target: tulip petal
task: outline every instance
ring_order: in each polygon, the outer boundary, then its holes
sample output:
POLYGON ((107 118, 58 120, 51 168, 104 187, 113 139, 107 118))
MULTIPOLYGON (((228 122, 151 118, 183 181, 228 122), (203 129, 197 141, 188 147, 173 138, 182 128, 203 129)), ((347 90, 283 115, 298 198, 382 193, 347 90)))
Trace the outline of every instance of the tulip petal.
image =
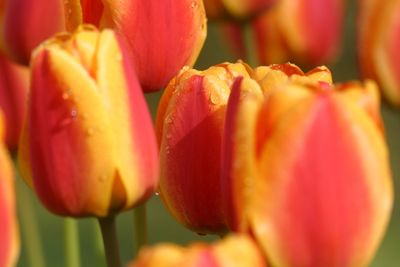
POLYGON ((290 109, 287 113, 283 114, 273 133, 267 140, 260 156, 260 175, 257 181, 251 217, 256 237, 274 266, 365 266, 369 262, 375 251, 388 221, 393 199, 387 153, 381 132, 377 129, 374 123, 359 106, 343 101, 330 91, 320 92, 290 109))
POLYGON ((113 27, 127 39, 131 50, 133 59, 140 83, 145 91, 151 91, 158 90, 165 86, 179 71, 184 65, 192 65, 197 57, 204 42, 206 35, 206 20, 205 13, 202 1, 198 0, 183 0, 179 1, 173 0, 156 1, 154 0, 147 1, 137 0, 105 0, 105 12, 109 13, 113 22, 113 27))
POLYGON ((90 214, 105 215, 108 211, 112 191, 112 184, 115 173, 115 161, 112 143, 111 125, 108 115, 103 107, 104 103, 95 84, 88 73, 77 60, 68 55, 61 47, 49 46, 38 51, 33 63, 31 96, 27 127, 30 149, 29 161, 32 168, 34 187, 45 206, 55 213, 81 216, 90 214), (99 157, 94 155, 106 155, 103 157, 99 157), (52 145, 43 145, 48 143, 52 145))
POLYGON ((261 89, 257 83, 250 79, 244 79, 240 77, 236 79, 229 98, 224 127, 222 143, 221 183, 223 207, 225 218, 230 229, 237 231, 247 231, 247 216, 243 215, 247 210, 246 204, 249 203, 253 188, 256 172, 254 163, 255 161, 255 128, 257 115, 263 101, 263 97, 261 89))
POLYGON ((28 69, 17 65, 13 63, 2 54, 0 52, 0 106, 4 113, 6 128, 6 143, 9 149, 14 150, 17 148, 18 143, 23 121, 23 117, 26 107, 26 99, 28 88, 28 69))
POLYGON ((225 107, 229 92, 229 86, 221 87, 212 84, 218 80, 211 81, 199 76, 194 76, 185 81, 180 90, 171 98, 165 118, 160 155, 161 173, 160 192, 166 205, 176 218, 187 226, 200 233, 207 231, 221 231, 224 227, 220 206, 219 166, 220 162, 220 147, 222 127, 225 111, 225 107))
MULTIPOLYGON (((103 31, 99 38, 99 44, 97 49, 96 62, 97 64, 95 72, 96 78, 103 100, 106 104, 107 112, 112 115, 110 121, 113 137, 113 146, 116 152, 114 156, 119 178, 125 191, 126 199, 114 200, 114 205, 121 205, 125 208, 131 207, 139 201, 146 199, 153 193, 158 180, 158 157, 156 141, 151 119, 141 88, 138 82, 133 69, 127 61, 127 53, 122 44, 117 41, 113 32, 109 31, 103 31)), ((112 194, 116 196, 121 196, 121 194, 112 194)))

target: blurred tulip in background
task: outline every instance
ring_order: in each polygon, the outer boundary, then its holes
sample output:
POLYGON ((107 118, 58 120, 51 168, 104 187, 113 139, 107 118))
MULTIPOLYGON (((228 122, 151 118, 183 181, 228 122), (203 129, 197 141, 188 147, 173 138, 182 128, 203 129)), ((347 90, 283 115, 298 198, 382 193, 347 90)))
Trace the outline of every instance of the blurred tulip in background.
POLYGON ((32 51, 37 45, 57 32, 65 30, 64 9, 63 1, 59 0, 0 0, 0 20, 0 46, 4 53, 17 62, 28 66, 32 51))
POLYGON ((273 5, 278 0, 204 0, 205 10, 206 8, 207 17, 211 19, 224 19, 243 20, 248 19, 258 14, 273 5))
POLYGON ((190 244, 187 248, 172 244, 159 244, 153 247, 146 247, 141 250, 138 257, 129 267, 165 267, 169 266, 180 267, 223 267, 227 266, 234 267, 265 267, 267 266, 261 253, 252 239, 243 235, 229 235, 223 239, 212 244, 206 244, 198 242, 190 244))
POLYGON ((325 64, 330 62, 336 58, 341 46, 343 20, 345 9, 345 0, 280 0, 275 5, 253 21, 255 43, 258 53, 259 62, 266 65, 278 63, 284 63, 288 61, 303 66, 313 66, 317 64, 325 64))
POLYGON ((5 129, 5 141, 8 148, 12 151, 16 149, 18 144, 23 121, 23 117, 26 107, 26 101, 29 84, 29 70, 26 68, 18 65, 14 63, 5 56, 0 53, 0 106, 4 113, 5 129))
POLYGON ((44 205, 51 211, 59 215, 78 216, 92 215, 101 217, 122 210, 131 208, 152 195, 158 180, 158 157, 156 141, 149 112, 139 84, 133 69, 127 60, 127 50, 120 38, 112 30, 97 31, 94 27, 82 25, 72 34, 61 34, 45 42, 35 50, 32 62, 32 76, 30 98, 19 153, 23 176, 36 192, 44 205))
POLYGON ((357 1, 358 5, 357 21, 358 51, 359 66, 362 76, 376 80, 379 84, 383 94, 390 103, 396 106, 400 106, 400 55, 398 49, 400 46, 400 1, 396 0, 380 1, 375 0, 371 1, 361 1, 357 1))
POLYGON ((166 86, 169 80, 173 78, 184 65, 192 66, 197 58, 205 40, 207 31, 206 18, 202 0, 166 0, 162 1, 154 0, 145 1, 139 0, 124 0, 120 1, 112 0, 99 1, 89 0, 68 0, 66 9, 72 12, 67 18, 67 24, 72 28, 82 22, 92 23, 101 28, 112 27, 128 41, 129 55, 134 65, 140 82, 145 92, 159 90, 166 86))

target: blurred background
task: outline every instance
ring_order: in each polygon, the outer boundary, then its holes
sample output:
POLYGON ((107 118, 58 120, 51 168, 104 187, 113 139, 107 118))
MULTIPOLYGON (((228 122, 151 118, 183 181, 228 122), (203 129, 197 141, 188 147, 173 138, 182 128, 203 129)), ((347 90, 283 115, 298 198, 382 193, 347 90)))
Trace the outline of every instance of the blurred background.
MULTIPOLYGON (((63 219, 53 215, 46 211, 39 203, 32 191, 18 178, 18 198, 25 197, 29 199, 32 205, 32 209, 26 212, 32 216, 37 216, 40 227, 40 233, 44 246, 44 253, 47 266, 62 266, 64 260, 63 233, 63 219)), ((212 236, 201 236, 187 230, 176 222, 165 209, 158 196, 154 195, 148 204, 148 235, 150 244, 161 242, 173 242, 181 244, 186 244, 195 240, 209 242, 219 237, 212 236)), ((341 52, 335 63, 328 65, 333 74, 334 81, 339 82, 350 80, 359 79, 356 58, 355 14, 354 1, 347 1, 341 52)), ((400 202, 396 196, 393 213, 388 230, 371 266, 398 267, 400 262, 400 255, 399 251, 400 245, 400 202)), ((102 247, 99 237, 99 228, 95 219, 89 218, 79 220, 79 224, 82 266, 105 266, 104 258, 101 254, 102 247)), ((195 66, 199 69, 205 69, 212 65, 226 61, 234 62, 238 59, 227 48, 226 40, 222 39, 217 23, 212 22, 208 23, 208 35, 205 45, 195 66)), ((390 152, 395 190, 398 193, 400 174, 400 111, 383 102, 382 110, 390 152)), ((122 260, 125 264, 133 258, 134 249, 133 214, 131 210, 118 216, 118 229, 122 260)), ((157 104, 162 92, 145 95, 154 118, 157 108, 157 104)), ((26 250, 24 246, 29 243, 29 240, 22 240, 22 248, 18 267, 28 266, 26 250)), ((21 229, 21 237, 24 238, 24 233, 27 229, 21 229)))

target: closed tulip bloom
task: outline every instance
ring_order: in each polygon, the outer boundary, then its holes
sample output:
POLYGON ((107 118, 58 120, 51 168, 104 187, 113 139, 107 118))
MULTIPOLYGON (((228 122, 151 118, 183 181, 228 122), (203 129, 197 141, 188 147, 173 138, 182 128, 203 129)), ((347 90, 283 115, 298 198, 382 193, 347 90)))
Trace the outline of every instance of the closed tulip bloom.
POLYGON ((326 63, 334 59, 338 53, 341 39, 341 32, 344 9, 344 0, 281 0, 274 6, 259 17, 254 20, 254 32, 259 59, 262 64, 283 63, 289 60, 297 64, 306 65, 312 65, 326 63))
POLYGON ((230 235, 222 240, 213 244, 194 243, 186 247, 181 247, 171 244, 160 244, 153 247, 146 247, 141 250, 137 259, 128 266, 132 267, 216 267, 220 267, 224 266, 237 267, 241 266, 246 267, 265 267, 264 259, 254 242, 249 237, 242 235, 230 235))
POLYGON ((358 54, 361 73, 364 77, 375 79, 379 84, 386 99, 393 105, 400 106, 400 57, 397 50, 400 44, 400 1, 396 0, 388 1, 358 1, 358 12, 357 16, 358 22, 357 26, 358 36, 358 54))
MULTIPOLYGON (((14 197, 14 175, 11 161, 7 152, 6 148, 2 142, 0 144, 0 228, 2 232, 0 240, 0 266, 9 267, 16 266, 19 250, 18 228, 16 214, 16 206, 14 197)), ((4 132, 4 127, 1 120, 0 125, 0 132, 1 138, 3 138, 4 132)), ((0 119, 2 120, 2 115, 0 119)))
POLYGON ((157 183, 158 175, 157 146, 150 115, 134 72, 127 60, 127 53, 122 41, 112 30, 99 31, 89 26, 81 26, 72 35, 66 34, 57 36, 45 42, 35 51, 31 65, 32 71, 31 89, 26 122, 22 135, 19 155, 24 177, 36 192, 43 203, 49 210, 57 214, 72 216, 105 216, 110 213, 130 208, 149 197, 153 192, 157 183))
POLYGON ((164 203, 177 220, 190 229, 199 233, 220 233, 225 231, 225 224, 221 209, 220 186, 220 161, 222 130, 227 101, 234 78, 240 76, 249 77, 246 67, 243 63, 231 64, 226 63, 215 66, 203 71, 199 71, 191 69, 185 69, 169 83, 159 104, 156 122, 156 128, 160 149, 161 176, 160 181, 160 193, 164 203))
POLYGON ((206 24, 206 17, 202 0, 150 0, 146 1, 140 0, 107 0, 103 1, 95 0, 67 0, 66 2, 72 12, 67 18, 67 23, 73 28, 73 24, 84 22, 92 23, 102 28, 113 28, 124 37, 127 41, 131 59, 134 65, 140 82, 145 92, 155 91, 164 88, 167 84, 185 65, 192 66, 197 58, 204 43, 207 31, 206 24))
POLYGON ((18 143, 23 121, 23 117, 26 107, 26 98, 29 85, 28 84, 29 74, 28 69, 15 64, 2 54, 0 52, 0 106, 4 113, 5 126, 5 140, 7 147, 11 150, 16 150, 18 143))
POLYGON ((16 61, 25 65, 29 65, 30 56, 33 49, 44 40, 57 32, 65 30, 64 11, 64 6, 62 0, 1 0, 3 6, 3 10, 0 9, 3 13, 1 17, 2 30, 0 39, 3 43, 1 46, 6 53, 16 61))
POLYGON ((277 1, 275 0, 205 0, 204 3, 207 15, 211 19, 232 18, 237 20, 241 20, 249 18, 256 15, 270 7, 277 1))
MULTIPOLYGON (((233 85, 228 107, 227 108, 222 140, 221 194, 223 206, 224 217, 229 228, 234 231, 245 232, 249 232, 248 213, 251 202, 255 180, 257 175, 256 156, 256 149, 255 144, 258 139, 264 136, 265 131, 260 131, 257 127, 258 114, 261 112, 261 108, 265 98, 275 91, 280 90, 286 85, 294 82, 308 84, 316 84, 323 82, 329 84, 333 83, 330 71, 325 66, 318 67, 306 73, 294 64, 287 63, 268 66, 262 66, 255 68, 252 74, 252 79, 258 83, 253 83, 247 78, 238 78, 233 85)), ((275 116, 283 109, 293 101, 294 97, 300 96, 303 92, 299 91, 290 97, 282 97, 279 107, 273 103, 268 104, 274 112, 275 116)))
POLYGON ((292 81, 269 91, 264 101, 255 101, 254 96, 248 95, 244 81, 237 80, 228 103, 227 124, 231 132, 225 131, 228 147, 235 152, 230 160, 234 163, 227 165, 232 170, 246 160, 251 162, 251 168, 241 168, 235 179, 245 179, 247 193, 246 216, 252 232, 273 266, 368 266, 383 236, 389 219, 393 201, 393 193, 388 156, 379 113, 379 98, 376 85, 369 81, 363 84, 355 82, 347 83, 335 86, 324 82, 308 82, 303 79, 292 81), (244 154, 237 153, 242 145, 250 151, 244 154))

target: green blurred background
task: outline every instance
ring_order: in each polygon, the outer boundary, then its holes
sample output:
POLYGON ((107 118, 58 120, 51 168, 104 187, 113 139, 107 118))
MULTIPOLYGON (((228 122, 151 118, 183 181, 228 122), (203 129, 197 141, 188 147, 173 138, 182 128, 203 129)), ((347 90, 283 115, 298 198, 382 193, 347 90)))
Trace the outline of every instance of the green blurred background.
MULTIPOLYGON (((44 246, 44 253, 47 266, 53 267, 64 266, 64 250, 63 219, 53 215, 45 210, 24 183, 19 180, 17 185, 19 198, 26 197, 33 208, 28 212, 36 214, 40 228, 40 233, 44 246)), ((182 244, 186 244, 193 240, 208 242, 217 238, 212 236, 200 236, 187 230, 173 220, 162 204, 158 196, 153 196, 148 205, 148 228, 149 242, 153 244, 159 242, 172 242, 182 244)), ((342 52, 335 64, 328 65, 331 69, 336 82, 355 79, 359 79, 357 72, 355 38, 354 1, 348 1, 348 7, 346 12, 342 52)), ((400 267, 400 226, 399 222, 400 214, 400 204, 396 196, 394 209, 388 230, 371 266, 400 267)), ((82 266, 105 266, 104 258, 101 254, 101 248, 98 238, 99 228, 95 219, 90 218, 79 220, 81 255, 82 266)), ((398 137, 400 133, 400 112, 383 103, 382 108, 387 138, 390 149, 394 183, 396 193, 400 185, 399 181, 400 175, 400 141, 398 137)), ((224 40, 220 36, 216 24, 209 23, 207 40, 200 56, 196 64, 196 68, 203 69, 220 62, 229 61, 233 62, 237 60, 229 51, 224 40)), ((133 214, 131 210, 118 216, 118 230, 122 260, 126 263, 131 260, 135 249, 133 227, 133 214)), ((21 229, 22 244, 19 267, 29 266, 25 245, 30 241, 24 239, 25 229, 21 229)), ((161 93, 154 93, 146 96, 154 117, 161 93)), ((33 226, 29 213, 23 223, 33 226)))

